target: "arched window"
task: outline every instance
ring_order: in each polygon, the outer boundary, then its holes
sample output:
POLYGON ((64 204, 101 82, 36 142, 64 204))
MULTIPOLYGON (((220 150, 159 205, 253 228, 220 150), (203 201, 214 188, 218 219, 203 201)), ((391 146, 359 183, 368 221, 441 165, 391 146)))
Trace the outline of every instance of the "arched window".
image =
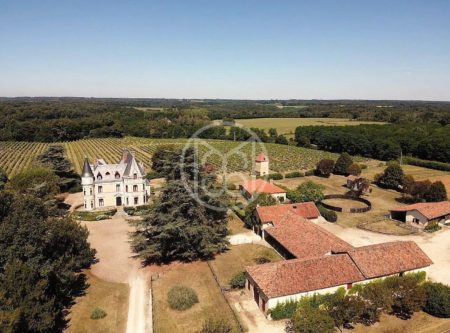
POLYGON ((134 173, 133 178, 136 179, 137 179, 137 173, 134 173))
POLYGON ((110 173, 108 172, 107 171, 105 175, 107 176, 110 176, 110 173))
POLYGON ((97 180, 102 180, 102 176, 99 172, 97 175, 97 180))
POLYGON ((120 179, 120 175, 117 171, 115 174, 115 179, 120 179))

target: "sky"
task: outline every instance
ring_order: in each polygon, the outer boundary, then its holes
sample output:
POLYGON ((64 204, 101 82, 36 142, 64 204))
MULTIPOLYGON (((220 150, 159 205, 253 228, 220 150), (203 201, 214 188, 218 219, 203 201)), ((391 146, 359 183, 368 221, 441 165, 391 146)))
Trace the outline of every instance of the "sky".
POLYGON ((450 0, 398 0, 394 1, 370 0, 291 1, 287 0, 219 0, 99 1, 0 0, 0 96, 74 96, 97 97, 279 99, 379 99, 450 100, 450 0))

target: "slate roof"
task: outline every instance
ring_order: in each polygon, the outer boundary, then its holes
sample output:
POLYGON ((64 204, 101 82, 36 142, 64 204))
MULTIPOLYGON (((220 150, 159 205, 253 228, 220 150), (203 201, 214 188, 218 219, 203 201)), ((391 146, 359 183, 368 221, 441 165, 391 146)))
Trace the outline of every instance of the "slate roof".
POLYGON ((284 193, 287 191, 277 186, 262 179, 251 179, 253 180, 245 181, 241 186, 249 193, 264 193, 271 194, 280 193, 284 193))
POLYGON ((446 215, 450 215, 450 201, 443 201, 441 202, 437 202, 417 203, 409 205, 394 208, 389 211, 398 212, 405 212, 409 211, 416 210, 426 217, 429 221, 446 215))
POLYGON ((246 270, 251 279, 255 282, 267 298, 271 298, 295 294, 358 282, 364 280, 364 277, 347 254, 339 254, 304 260, 296 259, 246 267, 246 270))
POLYGON ((319 217, 320 213, 314 202, 307 202, 303 203, 285 204, 280 205, 266 206, 261 206, 256 208, 259 217, 262 224, 271 223, 275 224, 289 211, 293 212, 299 216, 309 219, 314 219, 319 217))
POLYGON ((273 227, 265 229, 265 232, 275 239, 281 245, 294 256, 299 259, 304 259, 323 256, 332 252, 342 252, 354 249, 350 244, 310 221, 289 211, 273 227))
MULTIPOLYGON (((132 177, 135 172, 139 177, 145 177, 145 171, 143 165, 137 161, 133 153, 128 150, 124 150, 123 156, 119 163, 115 164, 108 164, 102 159, 97 159, 92 167, 91 171, 96 178, 99 174, 102 176, 103 180, 114 179, 117 172, 121 177, 132 177)), ((83 174, 84 172, 85 165, 83 168, 83 174)))

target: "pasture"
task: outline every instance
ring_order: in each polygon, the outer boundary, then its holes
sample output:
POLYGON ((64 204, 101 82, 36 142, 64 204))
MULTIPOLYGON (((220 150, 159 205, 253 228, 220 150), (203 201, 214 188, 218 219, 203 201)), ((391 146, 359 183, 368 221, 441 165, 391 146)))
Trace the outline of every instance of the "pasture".
POLYGON ((296 127, 301 126, 353 126, 363 124, 384 124, 380 122, 359 121, 342 118, 255 118, 251 119, 236 119, 237 123, 249 128, 251 127, 265 129, 267 133, 269 128, 276 128, 279 135, 280 134, 294 134, 296 127))

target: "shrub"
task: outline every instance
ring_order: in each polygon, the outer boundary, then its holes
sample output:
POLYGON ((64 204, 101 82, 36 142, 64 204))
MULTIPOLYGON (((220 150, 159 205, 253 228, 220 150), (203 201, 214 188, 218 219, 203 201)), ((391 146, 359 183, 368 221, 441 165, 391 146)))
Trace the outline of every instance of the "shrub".
POLYGON ((436 221, 432 221, 425 226, 424 230, 429 233, 432 233, 437 231, 441 229, 441 228, 438 222, 436 221))
POLYGON ((363 170, 364 170, 368 168, 369 167, 365 164, 359 164, 359 165, 362 171, 363 170))
POLYGON ((231 191, 236 190, 237 188, 237 186, 233 183, 227 183, 227 189, 231 191))
POLYGON ((403 157, 403 162, 407 164, 412 165, 429 168, 439 170, 446 171, 450 171, 450 164, 448 163, 424 160, 419 159, 410 157, 403 157))
POLYGON ((263 264, 271 262, 271 259, 265 256, 258 256, 260 257, 256 257, 254 260, 256 264, 263 264))
POLYGON ((325 311, 318 308, 313 307, 309 305, 299 306, 294 315, 291 321, 287 324, 286 331, 288 332, 311 333, 331 333, 335 332, 334 322, 330 315, 325 311))
POLYGON ((245 272, 239 272, 232 277, 229 283, 230 283, 230 286, 234 289, 241 289, 245 287, 246 277, 246 276, 245 272))
POLYGON ((427 202, 436 202, 445 201, 448 199, 446 189, 444 184, 440 181, 436 181, 431 184, 427 192, 424 197, 427 202))
POLYGON ((445 285, 441 283, 433 283, 429 282, 424 284, 427 299, 423 310, 428 313, 434 316, 444 318, 450 318, 450 286, 445 285))
POLYGON ((96 320, 101 319, 107 316, 107 314, 103 309, 96 307, 92 312, 90 316, 90 317, 92 320, 96 320))
POLYGON ((296 301, 286 301, 288 302, 279 303, 273 308, 268 311, 268 313, 274 321, 275 320, 288 319, 292 318, 298 306, 298 302, 296 301))
POLYGON ((384 173, 375 177, 376 183, 381 187, 394 189, 395 190, 400 190, 404 177, 403 169, 401 167, 397 162, 390 162, 387 167, 384 171, 384 173))
POLYGON ((287 197, 293 202, 308 202, 310 201, 317 202, 321 201, 324 197, 323 191, 324 187, 323 185, 315 183, 311 181, 308 181, 298 186, 296 190, 287 190, 287 197))
POLYGON ((170 308, 181 311, 191 308, 195 304, 199 302, 198 297, 195 291, 191 288, 184 286, 174 286, 169 290, 168 295, 168 301, 170 308))
POLYGON ((94 218, 98 221, 107 219, 111 218, 107 215, 106 215, 100 214, 102 215, 98 215, 94 218))
POLYGON ((232 327, 230 323, 222 319, 207 319, 203 324, 202 329, 197 333, 231 333, 232 331, 232 327))
POLYGON ((275 173, 274 174, 270 174, 266 177, 268 178, 266 179, 279 180, 283 179, 283 175, 279 173, 275 173))
POLYGON ((328 209, 321 205, 319 205, 317 206, 321 215, 329 222, 336 222, 338 218, 336 212, 332 211, 333 210, 328 209))
POLYGON ((354 163, 350 165, 347 170, 347 173, 351 175, 358 176, 361 174, 361 166, 356 163, 354 163))
POLYGON ((305 173, 305 176, 311 176, 315 175, 315 170, 313 169, 309 170, 308 169, 305 173))
POLYGON ((306 175, 302 172, 298 171, 293 171, 295 172, 286 173, 284 177, 287 178, 292 178, 303 177, 306 175))

